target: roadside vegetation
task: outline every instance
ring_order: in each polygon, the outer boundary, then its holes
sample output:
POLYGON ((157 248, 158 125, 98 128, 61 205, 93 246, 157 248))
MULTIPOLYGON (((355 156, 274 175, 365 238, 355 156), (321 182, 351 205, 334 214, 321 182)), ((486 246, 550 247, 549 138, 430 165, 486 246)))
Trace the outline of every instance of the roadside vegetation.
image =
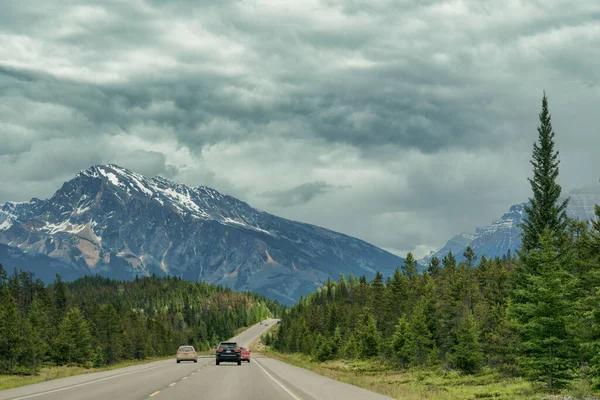
POLYGON ((523 245, 519 254, 494 259, 478 258, 469 246, 464 253, 465 262, 458 263, 451 252, 441 260, 434 258, 425 272, 419 273, 414 257, 408 253, 405 263, 387 280, 379 273, 369 283, 365 277, 343 276, 336 282, 330 280, 319 290, 284 312, 279 330, 263 338, 263 343, 269 345, 266 353, 345 381, 399 398, 464 399, 490 398, 525 399, 564 394, 585 398, 600 392, 600 206, 595 207, 596 221, 574 221, 566 217, 566 202, 558 203, 561 188, 557 182, 559 165, 547 99, 544 93, 537 140, 533 149, 532 195, 523 227, 523 245))
POLYGON ((131 362, 150 361, 163 357, 174 357, 179 345, 191 344, 201 353, 209 351, 220 341, 230 338, 242 329, 266 318, 280 314, 283 308, 279 303, 253 293, 240 293, 219 286, 185 281, 178 278, 163 278, 151 277, 124 282, 101 277, 84 277, 69 283, 63 282, 59 275, 52 285, 46 286, 30 272, 15 270, 10 276, 0 264, 0 375, 0 388, 66 376, 100 368, 130 365, 131 362), (7 377, 7 375, 33 375, 29 378, 7 377))
POLYGON ((132 360, 122 361, 105 367, 93 368, 87 368, 79 365, 49 366, 42 366, 36 373, 15 375, 16 374, 0 374, 0 390, 4 390, 42 382, 50 380, 91 373, 107 371, 127 367, 143 364, 155 361, 165 360, 174 357, 152 357, 142 360, 132 360))

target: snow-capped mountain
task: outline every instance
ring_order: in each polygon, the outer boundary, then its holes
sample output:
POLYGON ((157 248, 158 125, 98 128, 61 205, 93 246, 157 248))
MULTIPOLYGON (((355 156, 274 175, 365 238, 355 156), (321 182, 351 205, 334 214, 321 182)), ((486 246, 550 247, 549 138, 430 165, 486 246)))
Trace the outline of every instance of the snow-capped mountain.
MULTIPOLYGON (((500 220, 493 221, 491 225, 481 228, 477 228, 474 234, 463 233, 455 236, 447 242, 445 246, 437 252, 433 252, 418 262, 427 265, 433 256, 441 259, 451 250, 458 262, 465 260, 463 253, 469 244, 479 258, 485 254, 487 258, 501 257, 509 251, 514 255, 521 246, 521 234, 522 230, 519 226, 524 218, 524 207, 527 203, 510 206, 509 212, 504 214, 500 220)), ((590 220, 594 218, 594 204, 600 204, 600 185, 574 189, 566 196, 570 198, 567 210, 567 214, 572 218, 576 218, 580 220, 590 220)))
POLYGON ((0 248, 0 263, 11 269, 18 259, 23 264, 32 257, 38 257, 31 264, 37 275, 48 275, 43 261, 53 260, 52 270, 71 277, 97 273, 121 279, 152 274, 177 276, 189 280, 201 280, 222 284, 238 290, 252 290, 289 304, 318 287, 329 277, 337 279, 340 273, 373 276, 378 269, 388 276, 403 263, 403 259, 358 239, 315 226, 283 219, 253 208, 246 203, 203 186, 192 187, 172 182, 161 177, 149 178, 112 164, 91 167, 64 184, 50 199, 42 200, 35 198, 26 203, 9 202, 0 206, 0 243, 10 248, 0 248))

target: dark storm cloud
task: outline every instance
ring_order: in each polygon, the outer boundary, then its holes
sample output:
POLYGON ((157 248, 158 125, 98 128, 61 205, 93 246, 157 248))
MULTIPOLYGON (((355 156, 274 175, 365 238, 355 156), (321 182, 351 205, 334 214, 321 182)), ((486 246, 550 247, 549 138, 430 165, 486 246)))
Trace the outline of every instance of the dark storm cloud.
MULTIPOLYGON (((368 68, 342 68, 327 72, 328 63, 347 56, 348 51, 377 52, 369 47, 379 37, 373 27, 348 31, 320 26, 291 30, 282 22, 266 25, 244 15, 230 2, 232 16, 220 25, 231 25, 229 41, 239 40, 236 27, 245 28, 258 37, 275 29, 286 38, 294 38, 297 47, 276 39, 258 44, 250 41, 248 46, 252 53, 249 70, 225 75, 219 69, 186 71, 185 65, 180 62, 169 73, 159 74, 148 67, 124 84, 93 83, 92 76, 84 82, 56 78, 51 75, 34 75, 22 69, 3 67, 4 89, 32 99, 61 104, 102 129, 128 131, 133 125, 150 120, 170 128, 182 143, 196 149, 222 141, 238 141, 265 134, 265 129, 269 124, 297 119, 305 121, 309 131, 279 131, 278 135, 322 138, 332 143, 344 143, 364 148, 392 145, 432 152, 448 146, 496 146, 499 139, 492 133, 481 135, 490 114, 483 103, 471 98, 466 108, 458 92, 453 99, 436 92, 436 88, 457 89, 469 83, 472 78, 459 70, 435 65, 417 55, 403 54, 400 58, 385 48, 373 57, 378 64, 368 68), (309 60, 293 65, 303 47, 311 59, 321 47, 332 53, 323 59, 324 71, 316 73, 309 60), (257 98, 245 99, 244 94, 259 92, 265 82, 278 87, 257 98), (212 125, 220 126, 221 121, 234 121, 236 126, 230 131, 211 131, 212 125), (259 67, 261 57, 265 57, 264 70, 255 70, 265 77, 257 83, 252 68, 259 67), (165 110, 149 110, 152 106, 162 103, 173 104, 165 110), (10 76, 16 81, 5 81, 10 76)), ((161 36, 155 22, 162 9, 176 13, 176 6, 154 1, 158 9, 143 12, 132 7, 106 8, 103 24, 92 24, 82 32, 72 33, 60 42, 77 42, 79 47, 93 46, 97 53, 105 52, 107 58, 151 43, 152 38, 161 36), (144 25, 138 17, 146 17, 144 25)), ((212 59, 212 54, 181 53, 175 50, 172 54, 178 61, 201 64, 212 59)), ((97 57, 86 58, 80 61, 100 68, 103 62, 97 57)), ((179 10, 187 4, 192 15, 201 9, 179 1, 179 10)))
POLYGON ((259 196, 269 198, 272 205, 283 207, 290 207, 310 202, 312 200, 316 197, 336 189, 345 188, 333 185, 318 180, 317 182, 305 183, 287 190, 267 191, 259 196))
POLYGON ((353 0, 312 0, 293 2, 274 0, 211 1, 175 0, 9 2, 0 15, 0 170, 10 172, 0 176, 0 202, 47 195, 79 170, 94 164, 114 162, 147 175, 161 175, 195 185, 210 184, 273 212, 350 233, 392 250, 439 246, 457 231, 470 230, 498 217, 498 213, 527 196, 528 157, 535 134, 542 89, 547 90, 562 150, 561 177, 575 185, 598 179, 588 171, 600 168, 597 157, 577 155, 600 144, 594 127, 598 98, 600 47, 600 5, 597 1, 503 2, 488 0, 383 0, 364 2, 353 0))

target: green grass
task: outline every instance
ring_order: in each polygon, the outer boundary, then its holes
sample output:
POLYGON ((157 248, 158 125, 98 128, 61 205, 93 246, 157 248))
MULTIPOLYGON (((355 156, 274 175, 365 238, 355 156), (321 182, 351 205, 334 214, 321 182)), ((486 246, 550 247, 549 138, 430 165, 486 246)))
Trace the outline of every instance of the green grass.
POLYGON ((44 367, 37 373, 33 375, 0 375, 0 390, 14 388, 56 379, 85 374, 112 370, 125 367, 144 364, 156 361, 174 359, 174 355, 169 357, 163 357, 151 358, 143 360, 135 360, 125 361, 101 368, 86 368, 79 366, 44 367))
POLYGON ((541 389, 520 378, 510 378, 488 368, 475 375, 463 375, 458 372, 441 369, 416 369, 401 371, 379 360, 339 360, 320 363, 312 361, 309 357, 299 354, 280 354, 269 348, 264 348, 262 354, 315 372, 330 378, 395 398, 406 400, 469 400, 488 399, 501 400, 582 399, 600 399, 589 395, 589 389, 581 382, 576 382, 572 388, 561 395, 550 396, 541 389), (572 396, 567 398, 566 393, 572 396))

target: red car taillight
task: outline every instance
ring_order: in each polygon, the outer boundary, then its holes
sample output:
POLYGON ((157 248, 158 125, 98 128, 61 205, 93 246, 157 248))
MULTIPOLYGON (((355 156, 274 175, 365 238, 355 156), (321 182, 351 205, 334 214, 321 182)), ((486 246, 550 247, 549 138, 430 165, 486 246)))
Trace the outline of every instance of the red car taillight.
POLYGON ((217 352, 222 352, 224 349, 221 347, 220 346, 217 350, 217 352))
POLYGON ((240 352, 240 348, 235 348, 234 351, 236 352, 240 352))

